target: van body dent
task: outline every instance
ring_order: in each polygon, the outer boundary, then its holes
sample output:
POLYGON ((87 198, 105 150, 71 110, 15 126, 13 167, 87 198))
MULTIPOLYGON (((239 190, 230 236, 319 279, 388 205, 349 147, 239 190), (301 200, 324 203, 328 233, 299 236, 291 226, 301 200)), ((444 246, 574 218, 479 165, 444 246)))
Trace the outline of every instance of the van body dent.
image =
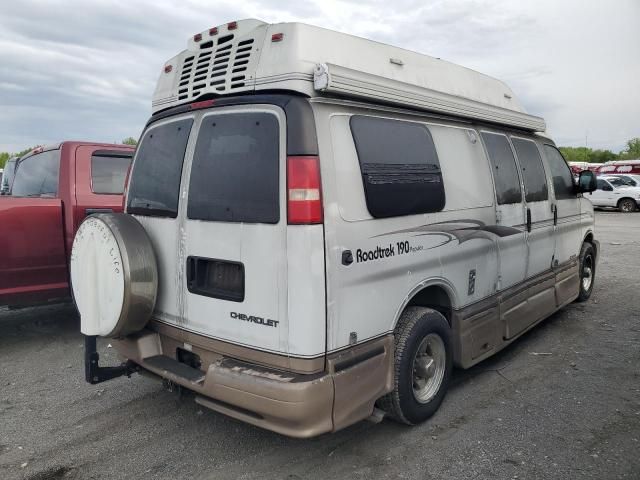
MULTIPOLYGON (((246 19, 196 34, 185 51, 165 64, 153 102, 154 113, 144 131, 135 156, 126 199, 126 215, 97 215, 73 243, 76 262, 120 250, 125 272, 113 271, 116 312, 111 322, 111 300, 97 295, 93 274, 78 267, 74 290, 86 336, 114 336, 113 346, 130 362, 121 372, 143 369, 196 392, 196 402, 244 421, 291 436, 307 437, 340 429, 372 415, 378 407, 403 423, 416 424, 433 414, 444 397, 453 365, 468 368, 500 350, 546 317, 576 299, 586 300, 592 291, 598 250, 592 209, 540 119, 527 114, 502 82, 453 64, 397 48, 302 24, 268 24, 246 19), (146 288, 152 305, 147 313, 128 314, 133 298, 146 288), (86 246, 92 231, 112 232, 111 249, 86 246), (153 252, 156 264, 133 269, 132 248, 153 252), (134 229, 148 245, 127 240, 134 229), (126 323, 149 315, 133 329, 126 323)), ((96 364, 87 368, 89 382, 102 380, 95 350, 90 353, 96 364)))

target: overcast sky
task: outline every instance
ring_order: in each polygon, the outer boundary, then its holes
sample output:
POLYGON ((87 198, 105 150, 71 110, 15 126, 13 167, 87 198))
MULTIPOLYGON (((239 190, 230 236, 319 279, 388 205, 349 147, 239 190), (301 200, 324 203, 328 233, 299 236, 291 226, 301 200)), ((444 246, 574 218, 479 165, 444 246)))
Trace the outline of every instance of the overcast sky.
POLYGON ((235 19, 257 18, 270 22, 301 21, 381 41, 452 61, 506 81, 530 113, 546 117, 549 132, 560 145, 587 146, 620 150, 629 138, 640 137, 640 0, 533 0, 529 1, 491 0, 364 0, 356 1, 184 0, 175 2, 159 0, 70 0, 64 1, 2 0, 0 4, 0 151, 18 151, 36 144, 47 144, 69 139, 117 142, 128 136, 138 137, 150 113, 151 96, 163 62, 185 48, 187 39, 195 33, 235 19))

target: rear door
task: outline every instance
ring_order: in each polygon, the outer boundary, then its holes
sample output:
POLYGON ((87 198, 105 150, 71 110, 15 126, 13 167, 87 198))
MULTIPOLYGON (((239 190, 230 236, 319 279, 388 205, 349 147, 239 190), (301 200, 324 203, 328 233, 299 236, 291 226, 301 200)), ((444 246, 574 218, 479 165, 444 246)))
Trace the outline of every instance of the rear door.
POLYGON ((158 290, 154 316, 157 320, 176 325, 184 323, 184 297, 181 293, 184 286, 184 269, 176 267, 177 259, 183 246, 184 237, 178 216, 179 210, 183 164, 195 118, 194 114, 187 114, 157 122, 146 130, 135 155, 127 197, 127 213, 133 214, 144 227, 154 248, 158 267, 158 290))
POLYGON ((183 327, 200 334, 269 352, 288 353, 287 288, 287 240, 285 119, 284 112, 274 105, 217 108, 203 113, 199 119, 199 129, 189 159, 188 186, 183 198, 187 198, 179 252, 178 267, 184 274, 184 295, 183 327))

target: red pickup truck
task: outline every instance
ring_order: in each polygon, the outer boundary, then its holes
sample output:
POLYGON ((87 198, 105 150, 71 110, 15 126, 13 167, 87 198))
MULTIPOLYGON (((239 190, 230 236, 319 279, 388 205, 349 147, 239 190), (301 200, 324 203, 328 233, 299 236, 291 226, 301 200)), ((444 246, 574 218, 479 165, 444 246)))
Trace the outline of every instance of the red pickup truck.
POLYGON ((55 146, 39 147, 20 159, 17 165, 9 196, 0 196, 0 305, 20 306, 70 298, 69 277, 69 257, 75 233, 82 220, 89 214, 99 212, 120 212, 123 207, 123 193, 134 150, 132 146, 83 142, 64 142, 55 146))

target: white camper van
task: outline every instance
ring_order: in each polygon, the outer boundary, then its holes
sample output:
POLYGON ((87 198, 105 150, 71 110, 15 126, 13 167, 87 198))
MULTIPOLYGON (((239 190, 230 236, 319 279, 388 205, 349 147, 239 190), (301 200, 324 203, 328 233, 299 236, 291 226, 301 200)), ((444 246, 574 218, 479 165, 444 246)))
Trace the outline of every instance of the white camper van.
POLYGON ((598 251, 592 206, 580 193, 595 189, 594 173, 582 171, 580 185, 575 185, 569 168, 545 130, 543 119, 526 114, 509 88, 500 81, 445 61, 356 37, 297 23, 270 24, 244 19, 195 34, 184 51, 164 64, 153 100, 153 112, 136 151, 126 199, 126 214, 94 214, 81 225, 74 243, 71 264, 73 290, 86 340, 86 375, 91 384, 140 370, 195 392, 197 403, 247 422, 291 436, 308 437, 340 429, 368 417, 387 415, 408 425, 422 422, 435 412, 445 396, 453 367, 467 368, 497 352, 552 313, 575 300, 586 300, 592 292, 598 251), (95 336, 107 337, 127 362, 118 367, 100 367, 95 336))

